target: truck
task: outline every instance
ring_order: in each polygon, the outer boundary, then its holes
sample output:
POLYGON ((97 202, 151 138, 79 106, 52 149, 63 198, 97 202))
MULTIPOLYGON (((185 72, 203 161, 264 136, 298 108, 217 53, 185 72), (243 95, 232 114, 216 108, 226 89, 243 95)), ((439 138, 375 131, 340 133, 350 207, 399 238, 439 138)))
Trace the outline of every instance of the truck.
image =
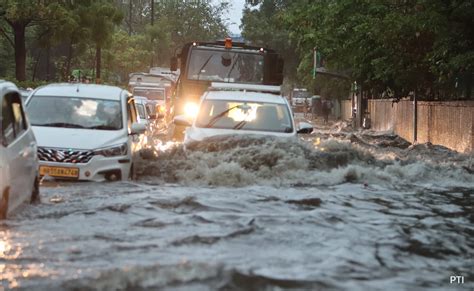
POLYGON ((176 79, 173 75, 152 73, 131 73, 129 76, 129 85, 128 83, 129 91, 135 96, 145 97, 157 106, 157 114, 167 118, 169 117, 169 112, 171 96, 176 79))
MULTIPOLYGON (((261 47, 248 45, 244 43, 237 42, 233 42, 231 38, 226 38, 225 40, 212 42, 191 42, 184 45, 176 56, 172 57, 170 61, 170 67, 171 71, 177 71, 179 68, 180 74, 176 83, 176 87, 171 101, 172 105, 171 116, 184 115, 191 115, 194 113, 200 98, 205 91, 209 88, 212 82, 237 83, 259 85, 272 85, 281 86, 283 79, 283 60, 277 52, 272 49, 261 47)), ((176 127, 174 136, 177 137, 184 128, 176 127)))

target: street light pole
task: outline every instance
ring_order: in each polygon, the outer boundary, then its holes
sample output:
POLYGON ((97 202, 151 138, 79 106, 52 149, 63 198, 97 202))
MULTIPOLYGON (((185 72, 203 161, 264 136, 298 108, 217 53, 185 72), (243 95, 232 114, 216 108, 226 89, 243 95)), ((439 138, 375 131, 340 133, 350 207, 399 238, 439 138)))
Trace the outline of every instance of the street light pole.
MULTIPOLYGON (((415 84, 413 102, 413 144, 417 143, 417 84, 415 84)), ((421 32, 417 32, 415 33, 416 39, 416 48, 418 48, 418 40, 420 33, 421 32)), ((415 63, 415 67, 418 68, 418 67, 415 63)))
POLYGON ((316 78, 317 62, 317 49, 315 46, 313 49, 313 69, 312 76, 314 80, 316 78))
MULTIPOLYGON (((155 9, 154 4, 155 6, 155 0, 150 0, 151 2, 151 16, 150 23, 152 27, 154 24, 154 19, 155 9)), ((155 53, 154 44, 154 40, 152 36, 151 43, 152 51, 150 64, 150 68, 152 68, 154 65, 154 51, 155 53)))

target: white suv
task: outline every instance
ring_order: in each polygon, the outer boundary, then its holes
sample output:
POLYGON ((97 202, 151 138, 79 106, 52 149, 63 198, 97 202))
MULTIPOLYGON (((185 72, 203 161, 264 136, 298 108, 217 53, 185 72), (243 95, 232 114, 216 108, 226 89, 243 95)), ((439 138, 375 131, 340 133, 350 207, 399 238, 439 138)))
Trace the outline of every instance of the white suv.
POLYGON ((145 131, 145 125, 138 122, 137 111, 132 97, 130 93, 118 87, 90 84, 51 84, 35 90, 27 100, 27 111, 38 142, 38 157, 40 161, 39 175, 63 179, 100 181, 105 180, 113 181, 134 178, 134 162, 141 147, 139 135, 145 131))
POLYGON ((280 86, 275 86, 219 83, 215 82, 203 95, 199 107, 195 110, 188 110, 196 114, 195 116, 180 115, 175 117, 174 121, 175 125, 186 127, 184 140, 185 144, 195 141, 201 141, 210 137, 226 135, 269 135, 284 138, 295 138, 298 133, 310 133, 313 129, 312 125, 305 123, 299 123, 296 127, 291 109, 287 100, 280 95, 280 86))
POLYGON ((1 106, 0 117, 0 128, 1 132, 0 137, 0 219, 5 219, 9 213, 26 200, 33 202, 39 199, 38 166, 38 162, 36 154, 36 144, 35 137, 26 117, 24 112, 20 93, 15 85, 9 82, 0 81, 0 102, 1 106))

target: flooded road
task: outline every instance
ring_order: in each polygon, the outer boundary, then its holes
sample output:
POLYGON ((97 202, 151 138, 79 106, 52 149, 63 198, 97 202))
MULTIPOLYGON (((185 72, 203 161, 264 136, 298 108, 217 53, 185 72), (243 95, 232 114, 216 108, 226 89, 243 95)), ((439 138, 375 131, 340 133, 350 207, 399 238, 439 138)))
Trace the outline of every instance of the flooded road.
POLYGON ((356 290, 388 290, 426 288, 473 290, 474 285, 474 160, 472 156, 458 154, 443 148, 429 145, 410 146, 396 136, 346 132, 341 124, 330 128, 320 128, 313 134, 295 142, 256 138, 245 139, 227 138, 189 146, 185 151, 182 145, 158 144, 147 153, 138 170, 140 179, 136 182, 106 183, 71 183, 43 182, 42 203, 36 206, 26 206, 9 220, 0 223, 0 287, 41 290, 88 289, 108 290, 112 289, 215 290, 347 289, 356 290), (464 285, 450 285, 449 278, 454 275, 464 276, 464 285))

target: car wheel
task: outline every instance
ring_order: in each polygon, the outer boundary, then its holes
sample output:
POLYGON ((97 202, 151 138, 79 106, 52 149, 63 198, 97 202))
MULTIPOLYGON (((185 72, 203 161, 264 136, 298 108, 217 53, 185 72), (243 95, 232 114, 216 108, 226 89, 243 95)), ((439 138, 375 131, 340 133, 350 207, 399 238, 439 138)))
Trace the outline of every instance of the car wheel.
POLYGON ((9 187, 7 187, 3 192, 0 201, 0 219, 6 219, 8 211, 9 192, 9 187))
POLYGON ((39 182, 39 178, 37 177, 35 177, 33 188, 30 201, 31 204, 35 204, 40 203, 40 197, 39 182))

